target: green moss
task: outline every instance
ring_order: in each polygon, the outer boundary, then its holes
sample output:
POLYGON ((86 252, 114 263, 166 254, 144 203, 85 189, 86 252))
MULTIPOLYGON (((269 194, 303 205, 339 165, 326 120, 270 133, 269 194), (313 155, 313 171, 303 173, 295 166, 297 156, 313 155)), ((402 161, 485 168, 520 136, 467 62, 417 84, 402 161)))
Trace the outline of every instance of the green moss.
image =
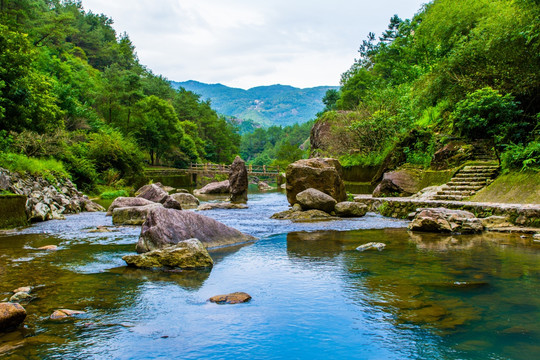
POLYGON ((2 194, 0 197, 0 228, 12 228, 27 225, 28 223, 26 212, 26 197, 22 195, 2 194))
POLYGON ((506 203, 540 204, 540 174, 535 172, 511 172, 500 176, 491 184, 470 198, 470 201, 481 202, 506 203))
POLYGON ((118 197, 129 197, 129 192, 125 190, 114 190, 110 191, 106 191, 100 194, 100 198, 103 199, 114 199, 118 197))

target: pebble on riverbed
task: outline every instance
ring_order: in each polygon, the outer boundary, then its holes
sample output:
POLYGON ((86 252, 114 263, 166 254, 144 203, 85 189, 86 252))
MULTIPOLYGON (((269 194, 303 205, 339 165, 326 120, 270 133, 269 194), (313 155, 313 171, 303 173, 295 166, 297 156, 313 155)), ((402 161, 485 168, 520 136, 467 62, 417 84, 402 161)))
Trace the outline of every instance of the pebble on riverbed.
POLYGON ((55 311, 54 311, 52 315, 51 314, 50 319, 55 320, 66 319, 64 318, 72 317, 76 315, 85 314, 85 312, 84 311, 80 311, 65 309, 60 309, 55 311))
POLYGON ((40 250, 54 251, 58 250, 58 246, 54 245, 48 245, 40 247, 37 249, 40 250))
POLYGON ((373 249, 374 250, 382 251, 386 246, 386 244, 382 243, 371 242, 364 244, 357 247, 356 250, 363 252, 364 251, 373 249))
POLYGON ((249 302, 252 298, 250 295, 244 292, 237 292, 233 293, 224 295, 217 295, 210 298, 209 301, 212 302, 219 304, 236 304, 249 302))

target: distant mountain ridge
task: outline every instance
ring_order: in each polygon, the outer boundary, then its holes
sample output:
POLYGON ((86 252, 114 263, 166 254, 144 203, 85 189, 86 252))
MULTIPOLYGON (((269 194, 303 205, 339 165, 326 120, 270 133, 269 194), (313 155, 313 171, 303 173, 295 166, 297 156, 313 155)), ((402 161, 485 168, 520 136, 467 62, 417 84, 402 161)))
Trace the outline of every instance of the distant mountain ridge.
POLYGON ((302 89, 284 85, 259 86, 246 90, 238 88, 233 88, 220 84, 207 84, 192 80, 184 82, 177 82, 171 81, 171 85, 175 88, 181 87, 200 95, 202 100, 210 99, 212 106, 218 113, 244 120, 251 120, 263 126, 279 125, 284 126, 300 123, 304 123, 314 118, 324 107, 322 100, 327 90, 340 88, 336 86, 322 86, 302 89))

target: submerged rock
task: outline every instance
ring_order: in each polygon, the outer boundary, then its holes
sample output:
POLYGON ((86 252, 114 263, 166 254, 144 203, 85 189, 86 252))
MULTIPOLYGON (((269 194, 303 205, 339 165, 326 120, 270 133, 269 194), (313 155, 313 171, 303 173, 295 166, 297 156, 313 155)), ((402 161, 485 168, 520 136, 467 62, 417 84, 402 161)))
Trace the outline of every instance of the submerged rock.
POLYGON ((323 192, 313 188, 309 188, 297 194, 296 197, 297 202, 301 205, 303 209, 308 210, 312 209, 319 210, 323 211, 328 213, 333 211, 337 201, 329 195, 323 192))
POLYGON ((229 178, 230 190, 231 198, 231 202, 236 203, 246 203, 248 199, 248 178, 246 166, 244 161, 237 155, 230 167, 229 178))
POLYGON ((292 210, 288 210, 281 212, 277 213, 271 216, 272 219, 284 220, 301 221, 313 221, 328 220, 335 219, 332 215, 320 210, 315 210, 299 211, 295 209, 290 209, 292 210))
POLYGON ((54 251, 58 250, 58 246, 54 245, 47 245, 45 246, 39 247, 38 250, 54 251))
POLYGON ((115 208, 113 211, 112 220, 114 225, 142 225, 145 221, 150 211, 157 208, 164 208, 160 203, 151 203, 151 204, 144 206, 127 207, 115 208))
POLYGON ((184 193, 182 192, 180 193, 176 193, 171 195, 171 197, 179 203, 181 204, 182 208, 196 208, 200 203, 198 199, 194 196, 188 193, 184 193))
POLYGON ((359 203, 355 202, 351 202, 347 201, 348 202, 340 202, 335 205, 335 210, 336 214, 340 217, 360 217, 365 216, 369 208, 364 204, 359 203))
POLYGON ((194 190, 194 194, 196 195, 213 194, 228 194, 230 191, 230 185, 229 180, 223 180, 225 181, 217 182, 213 182, 208 184, 202 188, 197 190, 194 190))
POLYGON ((248 206, 244 204, 236 203, 220 202, 222 203, 206 203, 199 206, 198 206, 196 210, 201 211, 211 210, 216 209, 246 209, 249 207, 248 206))
POLYGON ((12 291, 14 294, 19 292, 23 292, 30 293, 32 291, 32 287, 28 286, 23 286, 25 287, 20 287, 12 291))
POLYGON ((142 253, 162 248, 173 245, 185 240, 195 238, 202 242, 206 248, 210 248, 220 246, 232 245, 255 240, 254 237, 240 232, 206 216, 190 211, 181 211, 170 209, 161 208, 157 207, 149 212, 146 220, 143 225, 137 247, 137 252, 142 253))
POLYGON ((363 251, 370 250, 375 250, 382 251, 386 246, 386 244, 382 243, 373 242, 369 242, 369 243, 364 244, 357 247, 356 250, 363 252, 363 251))
POLYGON ((117 197, 112 203, 109 207, 107 211, 107 216, 112 216, 114 209, 118 208, 133 207, 143 206, 155 204, 153 201, 148 200, 144 198, 134 197, 117 197))
POLYGON ((24 308, 20 304, 16 303, 0 303, 0 332, 2 332, 13 329, 19 326, 23 322, 26 317, 26 312, 24 308))
POLYGON ((51 320, 59 320, 71 317, 78 315, 85 314, 85 312, 83 311, 72 310, 66 309, 60 309, 53 312, 50 317, 51 320))
POLYGON ((435 232, 460 233, 472 233, 481 232, 483 228, 482 222, 470 212, 462 210, 453 210, 442 208, 428 208, 426 209, 419 209, 416 214, 414 219, 409 225, 409 229, 414 231, 435 232))
POLYGON ((297 194, 309 188, 313 188, 329 195, 338 202, 345 201, 347 197, 345 190, 345 186, 342 179, 342 168, 338 160, 330 158, 314 158, 310 159, 303 159, 291 164, 287 168, 286 176, 287 182, 286 186, 288 202, 292 205, 297 202, 296 198, 297 194))
POLYGON ((122 258, 128 265, 140 268, 154 268, 167 267, 187 269, 195 269, 213 267, 213 261, 203 244, 197 239, 189 239, 180 242, 175 245, 137 255, 127 255, 122 258))
POLYGON ((233 293, 224 295, 217 295, 210 298, 209 301, 214 303, 221 304, 233 304, 244 303, 249 302, 252 298, 250 295, 244 292, 237 292, 233 293))
POLYGON ((9 302, 16 303, 26 302, 30 302, 34 297, 28 292, 23 291, 19 291, 12 296, 10 297, 9 302))

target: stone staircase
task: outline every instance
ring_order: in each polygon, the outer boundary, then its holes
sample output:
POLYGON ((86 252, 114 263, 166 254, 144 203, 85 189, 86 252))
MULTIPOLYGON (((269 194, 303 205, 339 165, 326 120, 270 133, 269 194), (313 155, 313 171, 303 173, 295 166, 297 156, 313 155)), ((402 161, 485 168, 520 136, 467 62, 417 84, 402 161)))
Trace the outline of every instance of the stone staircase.
POLYGON ((492 164, 487 164, 485 165, 476 165, 466 166, 459 170, 449 182, 441 187, 441 190, 437 192, 437 194, 432 197, 432 200, 439 200, 460 201, 473 195, 478 191, 488 185, 497 174, 500 166, 492 164))

